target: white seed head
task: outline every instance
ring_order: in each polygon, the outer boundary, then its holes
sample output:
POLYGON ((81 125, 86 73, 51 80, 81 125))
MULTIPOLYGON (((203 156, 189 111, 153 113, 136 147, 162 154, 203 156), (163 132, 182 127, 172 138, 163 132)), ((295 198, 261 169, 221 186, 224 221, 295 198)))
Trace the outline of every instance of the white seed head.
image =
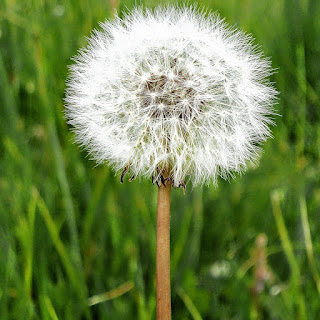
POLYGON ((86 48, 81 49, 70 69, 66 94, 66 114, 77 135, 77 141, 88 149, 93 158, 100 163, 106 161, 117 170, 130 169, 133 175, 152 176, 164 169, 169 170, 173 186, 183 185, 185 178, 191 176, 194 184, 215 182, 218 176, 227 178, 234 173, 244 171, 247 164, 255 160, 260 149, 259 145, 270 136, 269 126, 277 92, 266 78, 273 72, 270 61, 262 56, 257 47, 253 46, 251 37, 226 25, 217 14, 201 12, 193 7, 180 8, 168 6, 152 10, 135 9, 121 20, 118 16, 112 21, 101 23, 102 30, 93 32, 86 48))

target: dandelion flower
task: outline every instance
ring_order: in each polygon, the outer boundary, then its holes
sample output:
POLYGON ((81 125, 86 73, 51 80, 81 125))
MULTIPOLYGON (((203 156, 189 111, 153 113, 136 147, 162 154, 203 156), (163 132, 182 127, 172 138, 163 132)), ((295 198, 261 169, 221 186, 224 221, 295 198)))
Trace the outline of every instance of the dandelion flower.
POLYGON ((257 47, 253 46, 251 37, 230 27, 216 14, 205 14, 192 7, 176 8, 178 7, 157 7, 154 11, 137 8, 122 19, 117 17, 112 21, 101 23, 102 30, 93 32, 86 48, 82 49, 74 59, 67 85, 66 102, 66 114, 77 135, 77 141, 88 149, 93 158, 99 163, 107 162, 117 170, 131 171, 134 176, 145 176, 159 178, 164 169, 169 170, 169 177, 174 187, 183 185, 186 177, 191 177, 194 184, 214 182, 219 175, 224 178, 246 169, 247 164, 255 161, 260 150, 259 145, 271 135, 268 126, 271 122, 276 92, 266 78, 272 73, 270 61, 262 56, 257 47))
POLYGON ((230 27, 216 14, 203 12, 193 7, 177 7, 167 6, 149 10, 137 8, 123 17, 101 23, 101 30, 95 30, 89 39, 89 45, 81 50, 74 59, 76 63, 71 66, 66 91, 66 116, 76 132, 77 141, 86 148, 98 163, 105 162, 122 171, 121 180, 127 172, 131 172, 133 178, 137 176, 151 177, 158 185, 157 248, 156 284, 157 290, 157 319, 171 319, 170 292, 170 187, 185 187, 186 178, 191 177, 193 184, 216 183, 217 177, 227 178, 246 169, 247 164, 256 161, 262 143, 271 135, 268 125, 272 124, 273 106, 277 92, 267 79, 272 73, 271 64, 252 43, 251 37, 230 27))

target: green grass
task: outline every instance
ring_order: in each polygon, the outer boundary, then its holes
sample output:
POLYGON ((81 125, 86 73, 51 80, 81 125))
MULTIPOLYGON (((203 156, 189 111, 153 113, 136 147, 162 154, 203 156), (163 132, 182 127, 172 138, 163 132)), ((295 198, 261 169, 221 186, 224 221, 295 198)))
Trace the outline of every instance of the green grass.
MULTIPOLYGON (((0 319, 155 319, 155 276, 156 202, 157 188, 147 181, 119 184, 120 178, 105 166, 96 166, 73 142, 73 136, 63 118, 63 101, 67 68, 78 48, 86 44, 85 36, 104 19, 112 17, 111 1, 51 1, 1 0, 0 5, 0 294, 0 319)), ((228 22, 252 34, 267 56, 271 56, 274 68, 279 68, 272 80, 281 94, 277 109, 282 116, 276 118, 277 127, 273 128, 274 139, 267 142, 258 167, 250 169, 231 183, 220 180, 218 187, 187 188, 185 196, 181 190, 173 190, 171 225, 172 251, 172 306, 174 319, 317 319, 320 312, 319 256, 320 252, 319 214, 320 210, 320 2, 316 0, 208 1, 197 2, 222 14, 228 22), (257 283, 255 272, 259 266, 255 241, 260 233, 267 235, 268 243, 262 254, 266 255, 265 274, 269 275, 263 291, 254 294, 252 289, 257 283)), ((119 2, 119 11, 133 6, 133 0, 119 2)), ((154 6, 158 1, 143 1, 146 6, 154 6)))

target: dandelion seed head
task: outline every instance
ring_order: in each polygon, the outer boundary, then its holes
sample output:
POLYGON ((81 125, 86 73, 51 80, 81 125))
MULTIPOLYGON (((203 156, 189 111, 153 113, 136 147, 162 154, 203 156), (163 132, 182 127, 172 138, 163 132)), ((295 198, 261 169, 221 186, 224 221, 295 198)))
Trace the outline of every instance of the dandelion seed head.
POLYGON ((95 30, 90 37, 88 47, 81 49, 74 59, 76 63, 71 66, 66 91, 66 116, 76 132, 77 141, 86 148, 98 163, 107 162, 117 170, 129 168, 134 175, 152 176, 159 171, 166 169, 174 186, 180 186, 187 177, 192 177, 193 184, 216 182, 218 175, 226 179, 235 173, 244 171, 249 163, 256 160, 260 150, 260 144, 271 136, 268 125, 272 124, 273 107, 277 93, 267 79, 272 72, 271 64, 252 43, 251 37, 230 27, 215 13, 206 14, 192 7, 179 7, 166 6, 151 10, 135 9, 121 20, 118 16, 112 21, 101 23, 101 30, 95 30))

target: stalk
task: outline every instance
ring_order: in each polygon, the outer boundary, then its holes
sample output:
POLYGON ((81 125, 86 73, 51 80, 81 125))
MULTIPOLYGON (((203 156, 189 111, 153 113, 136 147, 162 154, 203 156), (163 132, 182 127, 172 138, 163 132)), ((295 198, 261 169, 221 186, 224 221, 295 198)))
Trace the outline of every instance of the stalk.
POLYGON ((170 205, 171 183, 166 181, 165 185, 161 183, 158 189, 157 223, 157 232, 156 265, 156 280, 157 302, 157 320, 171 320, 171 300, 170 277, 170 205))

